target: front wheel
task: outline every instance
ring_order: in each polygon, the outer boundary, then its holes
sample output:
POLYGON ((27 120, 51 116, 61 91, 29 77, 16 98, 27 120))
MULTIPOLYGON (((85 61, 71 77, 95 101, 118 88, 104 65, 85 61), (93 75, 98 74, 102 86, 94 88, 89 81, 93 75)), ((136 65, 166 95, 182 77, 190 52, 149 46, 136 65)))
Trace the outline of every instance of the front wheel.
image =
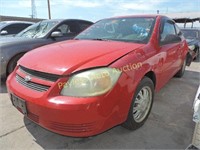
POLYGON ((19 54, 17 55, 11 59, 8 65, 7 70, 7 75, 11 74, 15 68, 17 64, 17 61, 25 54, 19 54))
POLYGON ((147 77, 144 77, 138 86, 134 95, 132 102, 127 119, 122 125, 124 127, 131 130, 134 130, 142 126, 148 117, 152 107, 154 95, 154 85, 151 79, 147 77))

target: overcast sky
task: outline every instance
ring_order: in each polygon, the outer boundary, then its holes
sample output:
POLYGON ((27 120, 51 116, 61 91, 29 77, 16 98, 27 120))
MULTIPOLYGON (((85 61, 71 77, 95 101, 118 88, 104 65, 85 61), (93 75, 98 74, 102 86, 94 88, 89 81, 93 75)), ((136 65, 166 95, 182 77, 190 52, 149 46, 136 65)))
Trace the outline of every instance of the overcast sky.
MULTIPOLYGON (((96 21, 100 19, 109 17, 114 16, 129 14, 129 15, 136 14, 141 14, 156 13, 158 9, 162 13, 188 12, 200 12, 200 0, 50 0, 51 6, 51 10, 52 18, 74 18, 85 19, 93 21, 96 21)), ((31 13, 31 0, 0 0, 0 15, 16 16, 25 17, 30 17, 31 13)), ((47 19, 48 17, 47 4, 47 0, 35 0, 37 14, 37 18, 43 18, 47 19)))

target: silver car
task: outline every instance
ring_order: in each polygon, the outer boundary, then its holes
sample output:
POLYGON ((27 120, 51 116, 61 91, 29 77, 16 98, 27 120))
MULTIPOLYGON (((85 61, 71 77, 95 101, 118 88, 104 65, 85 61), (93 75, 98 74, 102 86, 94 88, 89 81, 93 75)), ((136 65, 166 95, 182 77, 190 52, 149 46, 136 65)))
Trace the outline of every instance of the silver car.
POLYGON ((92 22, 84 20, 70 19, 64 20, 58 19, 60 20, 57 19, 53 20, 45 20, 35 24, 27 28, 18 34, 14 37, 2 38, 0 38, 0 60, 1 64, 0 69, 0 74, 1 78, 5 77, 13 71, 16 65, 18 60, 27 52, 36 48, 39 47, 49 44, 65 40, 68 40, 73 38, 79 33, 89 26, 93 24, 92 22))
POLYGON ((33 24, 32 22, 16 21, 3 21, 1 22, 0 23, 0 36, 13 36, 17 34, 28 27, 33 24))

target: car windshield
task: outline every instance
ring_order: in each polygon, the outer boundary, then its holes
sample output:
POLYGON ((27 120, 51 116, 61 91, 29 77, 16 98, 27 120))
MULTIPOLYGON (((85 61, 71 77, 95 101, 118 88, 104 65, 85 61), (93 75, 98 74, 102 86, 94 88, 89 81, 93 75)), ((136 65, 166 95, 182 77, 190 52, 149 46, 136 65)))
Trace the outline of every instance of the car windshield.
POLYGON ((147 43, 151 35, 151 32, 153 28, 155 20, 155 18, 140 17, 136 17, 134 18, 115 18, 102 20, 96 23, 75 37, 75 39, 97 40, 105 40, 111 41, 109 40, 117 41, 129 42, 142 43, 147 43))
POLYGON ((186 39, 193 39, 198 38, 198 31, 192 30, 182 30, 183 34, 186 39))
POLYGON ((0 22, 0 27, 4 26, 6 23, 7 22, 0 22))
POLYGON ((16 35, 17 37, 21 37, 36 38, 41 38, 45 36, 51 29, 59 23, 58 21, 41 21, 41 22, 34 24, 30 26, 16 35))

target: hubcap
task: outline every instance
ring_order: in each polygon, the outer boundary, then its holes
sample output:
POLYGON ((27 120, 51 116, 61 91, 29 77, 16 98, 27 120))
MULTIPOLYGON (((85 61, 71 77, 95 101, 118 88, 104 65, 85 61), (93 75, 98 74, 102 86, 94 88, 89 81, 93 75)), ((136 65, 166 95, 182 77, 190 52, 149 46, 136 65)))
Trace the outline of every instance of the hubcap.
POLYGON ((152 92, 150 88, 151 87, 146 86, 141 89, 136 97, 135 102, 133 108, 133 116, 135 121, 138 122, 138 123, 143 121, 146 117, 150 109, 152 101, 152 92))

